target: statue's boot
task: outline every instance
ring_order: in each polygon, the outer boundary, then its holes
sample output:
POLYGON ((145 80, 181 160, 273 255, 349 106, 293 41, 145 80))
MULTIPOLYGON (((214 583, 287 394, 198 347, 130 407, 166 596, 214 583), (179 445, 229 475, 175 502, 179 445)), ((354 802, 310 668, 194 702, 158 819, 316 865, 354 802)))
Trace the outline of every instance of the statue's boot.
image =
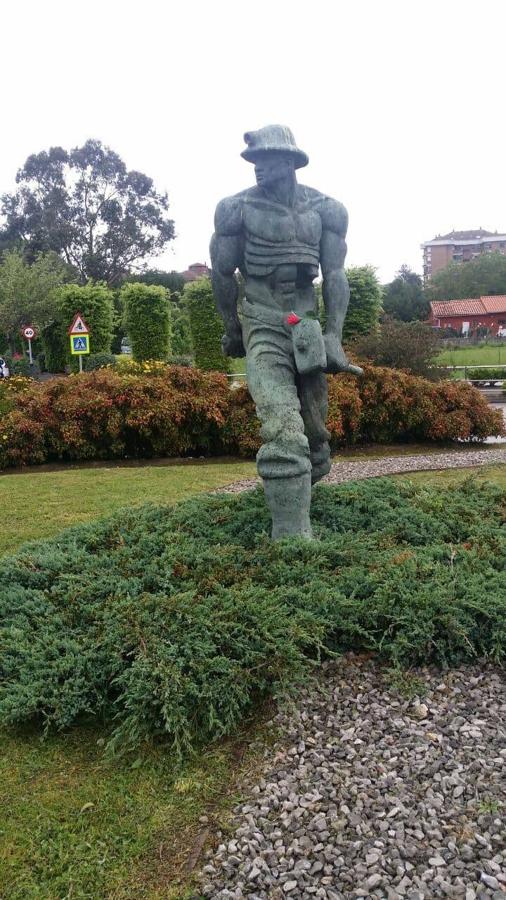
POLYGON ((276 540, 283 537, 295 535, 311 539, 312 533, 310 518, 311 488, 311 473, 300 476, 288 477, 263 480, 266 499, 272 516, 272 539, 276 540))

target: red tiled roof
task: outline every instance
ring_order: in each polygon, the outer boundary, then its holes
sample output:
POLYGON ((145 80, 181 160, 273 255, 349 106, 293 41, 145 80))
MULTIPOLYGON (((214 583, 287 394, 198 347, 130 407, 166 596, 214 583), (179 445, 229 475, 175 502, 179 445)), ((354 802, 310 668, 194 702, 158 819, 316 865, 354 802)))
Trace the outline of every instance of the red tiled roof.
POLYGON ((438 318, 446 316, 481 315, 486 313, 486 310, 480 299, 460 299, 462 300, 442 301, 432 301, 431 304, 433 315, 438 318))
POLYGON ((487 313, 506 313, 506 295, 500 295, 496 296, 482 296, 480 299, 487 313))
POLYGON ((502 313, 506 313, 506 295, 498 296, 483 296, 478 299, 463 299, 447 301, 432 301, 430 305, 434 316, 438 318, 448 316, 477 316, 487 314, 502 313))

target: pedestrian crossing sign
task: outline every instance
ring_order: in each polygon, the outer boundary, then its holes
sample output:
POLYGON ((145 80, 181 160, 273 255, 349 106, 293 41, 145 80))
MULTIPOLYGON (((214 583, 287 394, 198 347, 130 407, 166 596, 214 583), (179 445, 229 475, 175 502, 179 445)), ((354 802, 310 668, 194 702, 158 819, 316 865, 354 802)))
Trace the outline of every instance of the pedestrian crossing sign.
POLYGON ((70 339, 71 355, 84 355, 90 353, 89 338, 89 334, 71 334, 70 339))

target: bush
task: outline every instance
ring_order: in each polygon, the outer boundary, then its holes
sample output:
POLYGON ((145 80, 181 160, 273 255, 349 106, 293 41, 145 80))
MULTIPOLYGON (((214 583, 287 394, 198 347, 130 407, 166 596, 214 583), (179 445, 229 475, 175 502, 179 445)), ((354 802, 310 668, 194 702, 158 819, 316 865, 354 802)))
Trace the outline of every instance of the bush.
POLYGON ((210 279, 203 277, 186 285, 184 291, 184 297, 186 301, 189 314, 191 334, 196 366, 205 371, 216 371, 227 373, 230 369, 230 363, 228 358, 224 356, 221 347, 221 340, 224 333, 224 324, 217 311, 210 279))
MULTIPOLYGON (((471 368, 466 368, 465 373, 465 377, 470 380, 506 380, 506 366, 504 367, 471 368)), ((462 369, 458 371, 462 371, 462 369)))
MULTIPOLYGON (((327 426, 331 434, 331 445, 335 449, 346 444, 365 442, 387 443, 392 442, 429 441, 483 440, 490 435, 504 435, 504 425, 501 412, 491 408, 481 393, 467 383, 446 381, 436 384, 421 378, 387 368, 365 366, 363 378, 343 375, 328 377, 329 407, 327 426)), ((226 451, 250 458, 260 447, 260 428, 255 416, 254 406, 246 387, 242 387, 232 393, 232 402, 223 433, 226 451)))
MULTIPOLYGON (((115 369, 104 369, 33 385, 15 400, 15 408, 4 416, 0 438, 0 467, 23 465, 61 459, 75 460, 164 456, 234 454, 251 458, 260 446, 260 429, 252 401, 246 387, 230 390, 226 376, 189 367, 174 367, 155 361, 136 363, 121 359, 115 369)), ((387 368, 366 367, 364 377, 340 376, 329 377, 329 426, 333 448, 359 442, 483 440, 488 435, 505 433, 501 412, 493 410, 479 391, 465 382, 443 382, 436 384, 387 368)))
POLYGON ((93 371, 105 367, 114 367, 116 364, 116 358, 113 354, 103 353, 94 353, 84 357, 84 371, 93 371))
POLYGON ((180 366, 189 367, 193 366, 193 357, 189 355, 171 355, 168 360, 168 365, 175 365, 180 366))
POLYGON ((26 393, 33 384, 33 380, 29 377, 15 375, 8 378, 4 378, 0 379, 0 420, 8 413, 15 409, 17 399, 21 394, 26 393))
POLYGON ((366 367, 366 373, 359 386, 362 409, 359 427, 359 433, 362 440, 375 442, 404 441, 436 441, 481 440, 492 434, 504 434, 504 425, 501 412, 493 409, 479 391, 465 382, 445 382, 435 383, 388 368, 366 367))
POLYGON ((375 651, 392 664, 451 664, 485 655, 498 662, 504 659, 506 643, 506 600, 503 588, 504 541, 499 537, 504 493, 490 485, 462 484, 448 489, 377 479, 315 489, 312 515, 318 543, 290 539, 273 544, 269 539, 269 518, 262 491, 231 497, 205 496, 171 509, 148 507, 125 510, 104 521, 74 528, 54 540, 28 545, 0 566, 0 719, 5 724, 37 721, 46 729, 67 727, 84 715, 105 718, 112 726, 111 749, 132 749, 154 736, 167 736, 178 753, 232 732, 259 697, 278 692, 301 680, 322 654, 347 649, 375 651))
POLYGON ((224 423, 229 404, 230 393, 224 376, 206 374, 192 368, 158 366, 164 371, 141 375, 120 374, 109 368, 38 384, 17 399, 16 408, 3 419, 0 446, 0 465, 23 465, 56 459, 77 460, 116 458, 150 458, 154 456, 179 456, 189 453, 216 453, 220 447, 219 431, 224 423))
POLYGON ((402 322, 386 316, 377 331, 356 340, 353 345, 353 351, 359 359, 365 359, 375 365, 404 370, 410 373, 434 380, 441 377, 445 370, 436 367, 433 362, 441 346, 437 333, 429 326, 421 322, 402 322))
POLYGON ((32 373, 33 369, 30 365, 28 358, 24 357, 19 358, 15 358, 9 361, 8 362, 9 371, 12 375, 25 377, 29 377, 32 373))
POLYGON ((121 299, 124 305, 126 327, 131 343, 134 361, 141 362, 147 360, 166 360, 170 350, 170 310, 168 296, 166 289, 159 285, 148 285, 140 283, 132 283, 124 285, 121 291, 121 299))

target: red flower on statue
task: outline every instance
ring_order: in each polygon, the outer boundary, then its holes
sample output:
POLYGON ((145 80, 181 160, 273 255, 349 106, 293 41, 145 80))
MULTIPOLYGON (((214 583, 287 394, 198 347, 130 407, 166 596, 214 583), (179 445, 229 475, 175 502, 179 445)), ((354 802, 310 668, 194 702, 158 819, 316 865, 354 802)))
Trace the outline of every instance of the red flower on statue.
POLYGON ((288 315, 286 322, 290 325, 294 325, 301 321, 301 319, 296 313, 292 312, 288 315))

